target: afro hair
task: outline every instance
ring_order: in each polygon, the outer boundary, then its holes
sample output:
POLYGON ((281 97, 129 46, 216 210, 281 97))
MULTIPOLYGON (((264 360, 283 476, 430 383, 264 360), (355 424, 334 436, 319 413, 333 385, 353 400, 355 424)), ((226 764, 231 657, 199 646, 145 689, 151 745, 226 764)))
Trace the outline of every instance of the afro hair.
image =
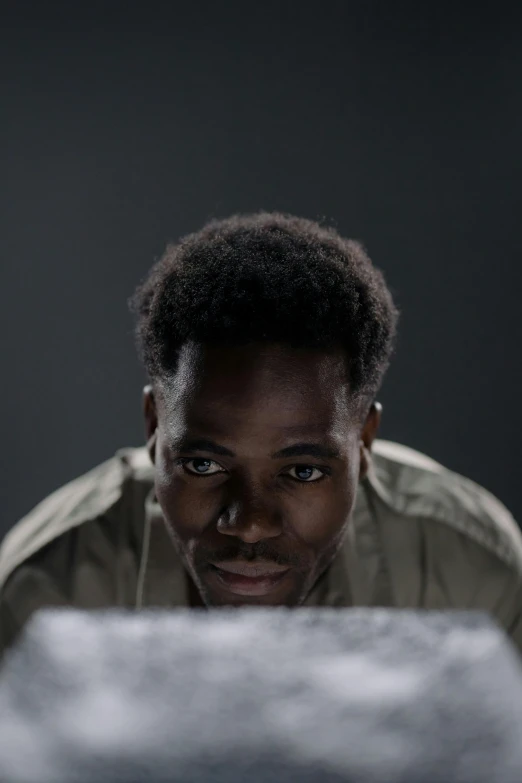
POLYGON ((341 237, 335 229, 310 220, 280 213, 261 212, 211 221, 199 231, 170 244, 131 298, 129 304, 136 317, 137 350, 151 380, 175 371, 180 348, 187 342, 235 344, 267 342, 282 343, 295 348, 325 349, 342 348, 345 352, 351 393, 357 397, 372 398, 379 389, 393 350, 398 314, 382 274, 373 264, 359 242, 341 237))

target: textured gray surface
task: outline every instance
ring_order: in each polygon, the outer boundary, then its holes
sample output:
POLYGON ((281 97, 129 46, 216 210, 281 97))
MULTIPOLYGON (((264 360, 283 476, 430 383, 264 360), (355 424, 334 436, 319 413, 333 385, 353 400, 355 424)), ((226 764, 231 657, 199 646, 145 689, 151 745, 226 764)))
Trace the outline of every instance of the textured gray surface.
POLYGON ((516 654, 499 630, 480 614, 423 613, 392 610, 277 610, 116 613, 43 612, 32 621, 18 647, 7 657, 0 678, 0 780, 12 783, 117 783, 282 782, 435 783, 516 783, 522 782, 522 670, 516 654))

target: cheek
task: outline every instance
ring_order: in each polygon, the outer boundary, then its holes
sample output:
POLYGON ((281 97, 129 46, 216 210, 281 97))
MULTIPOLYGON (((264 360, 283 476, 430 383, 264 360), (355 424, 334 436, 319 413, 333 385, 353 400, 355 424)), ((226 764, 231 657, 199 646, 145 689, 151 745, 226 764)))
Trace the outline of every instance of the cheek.
POLYGON ((289 517, 294 533, 306 544, 315 549, 320 549, 334 541, 343 530, 349 519, 355 501, 355 489, 347 481, 344 485, 331 487, 315 491, 311 490, 307 498, 304 487, 302 491, 302 502, 292 505, 289 517))
POLYGON ((199 488, 197 480, 189 483, 179 476, 176 467, 168 464, 157 462, 155 477, 155 493, 165 518, 169 525, 181 538, 185 539, 203 531, 219 513, 219 499, 215 493, 206 492, 199 488))

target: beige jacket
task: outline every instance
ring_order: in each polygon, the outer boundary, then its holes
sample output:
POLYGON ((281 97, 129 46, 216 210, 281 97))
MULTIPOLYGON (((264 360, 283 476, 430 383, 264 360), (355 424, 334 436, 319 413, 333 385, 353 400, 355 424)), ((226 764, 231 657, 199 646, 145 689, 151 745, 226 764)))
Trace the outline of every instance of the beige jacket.
MULTIPOLYGON (((352 526, 339 555, 308 597, 307 605, 480 609, 488 611, 506 629, 522 652, 522 534, 508 510, 487 491, 414 450, 381 439, 375 442, 369 475, 359 484, 352 526)), ((126 448, 104 463, 56 491, 37 506, 8 533, 0 549, 0 651, 10 644, 33 612, 43 606, 70 605, 84 609, 114 606, 131 608, 187 606, 185 571, 167 533, 153 490, 153 468, 145 448, 126 448)))

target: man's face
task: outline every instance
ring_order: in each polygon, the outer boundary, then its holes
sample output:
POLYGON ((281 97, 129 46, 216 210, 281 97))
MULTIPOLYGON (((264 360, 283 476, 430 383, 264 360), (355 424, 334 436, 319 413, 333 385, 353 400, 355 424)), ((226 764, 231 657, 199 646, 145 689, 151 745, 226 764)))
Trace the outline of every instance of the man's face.
POLYGON ((187 345, 181 355, 177 372, 157 385, 144 402, 149 435, 157 429, 154 449, 156 495, 186 567, 207 606, 232 605, 298 605, 303 603, 317 580, 331 562, 342 541, 353 508, 360 469, 362 421, 351 410, 344 358, 341 353, 303 352, 276 344, 235 347, 187 345))

